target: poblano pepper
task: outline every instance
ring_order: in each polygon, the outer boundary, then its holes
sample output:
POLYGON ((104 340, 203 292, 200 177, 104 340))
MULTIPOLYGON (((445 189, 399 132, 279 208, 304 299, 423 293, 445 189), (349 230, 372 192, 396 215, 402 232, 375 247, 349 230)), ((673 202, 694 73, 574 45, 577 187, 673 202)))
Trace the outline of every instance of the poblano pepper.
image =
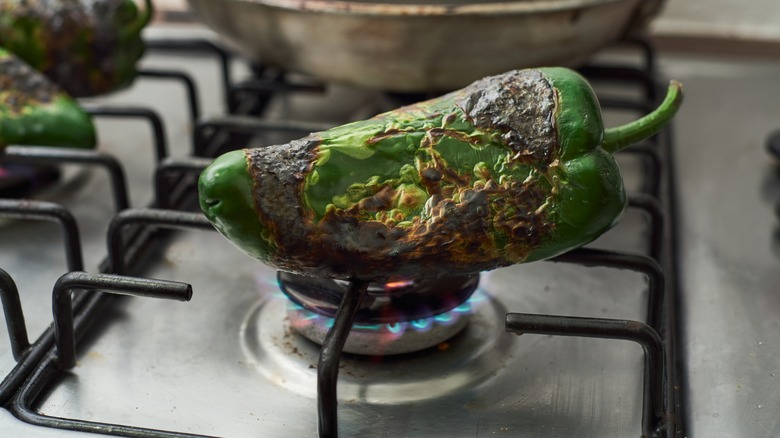
POLYGON ((95 96, 123 88, 131 84, 136 75, 136 64, 145 49, 140 33, 149 21, 152 14, 151 0, 145 0, 145 10, 141 13, 133 0, 0 0, 0 44, 46 75, 73 97, 95 96))
POLYGON ((0 151, 7 145, 11 144, 93 148, 96 142, 95 128, 89 115, 84 112, 78 104, 43 75, 10 53, 0 48, 0 151))
POLYGON ((666 99, 653 113, 622 127, 604 130, 598 102, 588 83, 578 74, 562 67, 515 71, 480 80, 463 89, 437 98, 314 134, 288 144, 230 152, 216 159, 199 177, 200 206, 219 231, 247 253, 279 269, 307 275, 349 279, 420 278, 472 273, 517 263, 546 259, 589 243, 616 223, 627 205, 621 176, 612 152, 654 134, 671 119, 682 101, 681 86, 672 81, 666 99))

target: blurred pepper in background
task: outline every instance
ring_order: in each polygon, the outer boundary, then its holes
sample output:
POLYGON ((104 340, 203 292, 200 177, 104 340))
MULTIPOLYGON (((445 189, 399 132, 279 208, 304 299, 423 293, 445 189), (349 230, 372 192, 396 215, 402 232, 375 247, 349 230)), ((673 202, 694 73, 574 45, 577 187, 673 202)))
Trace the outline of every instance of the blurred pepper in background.
POLYGON ((42 74, 12 54, 0 48, 0 149, 9 144, 57 146, 67 147, 94 148, 96 141, 95 128, 89 115, 71 98, 42 74))
POLYGON ((144 44, 141 38, 141 31, 149 22, 153 11, 151 0, 145 0, 145 7, 141 12, 133 0, 0 0, 0 45, 15 54, 36 69, 42 72, 73 97, 88 97, 112 92, 130 86, 136 75, 136 64, 143 54, 144 44))

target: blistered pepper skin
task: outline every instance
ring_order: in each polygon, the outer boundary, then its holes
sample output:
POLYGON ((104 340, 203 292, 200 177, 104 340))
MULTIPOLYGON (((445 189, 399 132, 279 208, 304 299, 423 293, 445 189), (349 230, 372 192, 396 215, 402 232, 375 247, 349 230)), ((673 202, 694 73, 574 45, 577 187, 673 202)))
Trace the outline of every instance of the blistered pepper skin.
POLYGON ((93 149, 96 143, 96 132, 91 118, 77 103, 43 75, 10 53, 0 48, 0 151, 7 145, 25 145, 54 146, 93 149))
POLYGON ((149 21, 152 13, 151 0, 145 0, 145 9, 139 12, 134 0, 0 0, 0 44, 46 75, 70 95, 74 97, 95 96, 115 91, 129 86, 137 75, 136 64, 145 49, 140 33, 149 21))
POLYGON ((509 265, 546 259, 591 242, 616 223, 627 205, 622 180, 612 153, 626 144, 654 134, 672 118, 681 102, 681 87, 673 81, 665 101, 650 115, 620 128, 604 129, 597 99, 587 82, 575 72, 561 67, 516 71, 484 79, 453 93, 309 136, 283 145, 236 151, 221 156, 199 177, 201 208, 222 234, 250 255, 282 270, 308 275, 348 279, 426 278, 479 272, 509 265))

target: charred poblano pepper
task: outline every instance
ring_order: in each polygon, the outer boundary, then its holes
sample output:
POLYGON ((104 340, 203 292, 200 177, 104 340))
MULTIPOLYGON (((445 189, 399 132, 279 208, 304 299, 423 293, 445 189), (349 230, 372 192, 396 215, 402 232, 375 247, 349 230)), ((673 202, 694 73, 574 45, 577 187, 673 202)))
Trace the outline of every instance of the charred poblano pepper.
POLYGON ((94 148, 96 140, 95 129, 90 116, 83 111, 74 100, 63 92, 43 75, 10 53, 0 48, 0 151, 7 145, 12 144, 54 146, 86 148, 94 148))
POLYGON ((0 44, 46 75, 73 97, 95 96, 117 90, 130 85, 136 75, 136 63, 145 49, 140 33, 150 19, 152 12, 151 0, 145 0, 145 10, 140 12, 133 0, 0 0, 0 44))
POLYGON ((478 272, 516 263, 545 259, 589 243, 615 224, 627 204, 622 179, 611 153, 653 134, 671 119, 681 102, 681 85, 672 81, 665 101, 653 113, 632 123, 604 131, 598 102, 587 82, 576 73, 563 67, 515 71, 478 81, 460 91, 326 131, 283 145, 233 151, 220 157, 200 175, 199 186, 201 207, 218 230, 245 252, 279 269, 307 275, 370 280, 431 277, 478 272))

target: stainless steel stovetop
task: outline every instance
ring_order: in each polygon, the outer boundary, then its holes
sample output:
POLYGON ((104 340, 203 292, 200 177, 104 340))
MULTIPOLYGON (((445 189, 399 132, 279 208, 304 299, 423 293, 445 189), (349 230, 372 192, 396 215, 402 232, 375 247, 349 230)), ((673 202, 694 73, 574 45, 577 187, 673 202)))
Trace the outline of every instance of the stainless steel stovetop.
MULTIPOLYGON (((687 99, 674 125, 679 231, 680 386, 671 389, 681 398, 681 418, 673 420, 687 436, 773 437, 780 434, 777 357, 780 347, 774 339, 780 322, 777 220, 772 209, 780 199, 780 171, 763 150, 767 134, 780 126, 780 63, 723 59, 694 59, 661 54, 659 71, 684 83, 687 99)), ((139 298, 117 299, 97 310, 100 315, 78 346, 77 367, 62 373, 38 398, 35 411, 51 416, 194 434, 222 436, 317 436, 316 369, 318 347, 290 333, 274 272, 239 252, 215 232, 185 229, 164 237, 133 271, 135 275, 191 283, 195 295, 189 303, 139 298)), ((624 437, 641 435, 644 353, 635 343, 615 340, 505 333, 503 318, 509 312, 646 320, 647 279, 635 271, 542 262, 483 273, 471 323, 462 334, 431 352, 381 360, 346 356, 339 373, 339 429, 343 436, 427 437, 432 436, 624 437)), ((51 323, 51 290, 58 277, 67 271, 61 231, 52 223, 0 220, 0 265, 18 285, 30 338, 34 341, 51 323)), ((103 169, 66 165, 61 183, 37 197, 64 205, 77 218, 87 272, 96 273, 106 253, 106 235, 115 210, 109 177, 103 169)), ((155 160, 150 129, 144 121, 98 117, 101 151, 117 157, 127 175, 131 208, 145 207, 152 200, 155 160)), ((163 116, 170 157, 188 156, 193 132, 181 88, 161 80, 141 79, 131 90, 90 103, 149 107, 163 116)), ((270 118, 293 114, 296 119, 332 122, 367 116, 388 106, 387 99, 370 92, 331 87, 323 94, 297 94, 274 100, 270 118)), ((142 67, 186 70, 197 80, 204 114, 224 114, 218 68, 212 57, 150 51, 142 67)), ((622 223, 590 247, 645 254, 649 227, 643 214, 631 208, 622 223)), ((31 426, 0 409, 0 428, 10 436, 81 436, 86 434, 31 426)), ((630 192, 639 190, 641 167, 633 155, 619 159, 630 192)), ((4 326, 0 331, 0 375, 8 375, 15 365, 4 326)), ((616 111, 606 111, 608 125, 630 116, 616 111)), ((151 28, 149 36, 169 35, 169 30, 151 28)), ((237 62, 234 77, 247 73, 237 62)))

